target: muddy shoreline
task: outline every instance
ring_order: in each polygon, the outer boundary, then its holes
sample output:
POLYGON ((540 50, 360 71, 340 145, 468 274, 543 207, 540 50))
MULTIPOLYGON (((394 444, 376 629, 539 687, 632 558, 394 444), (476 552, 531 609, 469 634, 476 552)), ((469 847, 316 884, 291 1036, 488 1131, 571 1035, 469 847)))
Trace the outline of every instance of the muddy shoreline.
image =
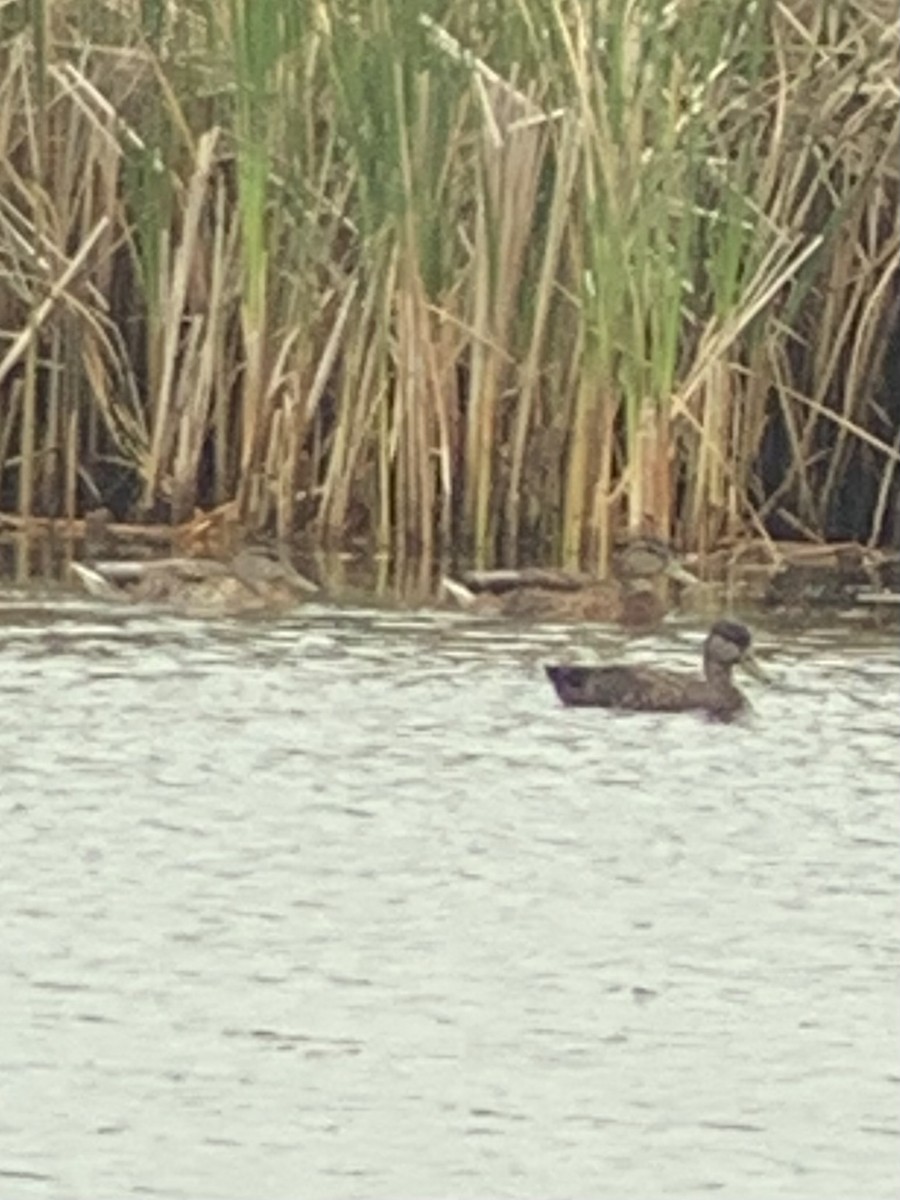
MULTIPOLYGON (((856 542, 820 543, 755 539, 718 547, 706 554, 684 554, 683 563, 700 579, 697 586, 682 590, 678 609, 706 614, 727 605, 871 611, 900 614, 900 552, 868 547, 856 542)), ((246 540, 232 514, 202 514, 182 525, 120 523, 90 513, 86 519, 30 518, 0 514, 0 582, 20 585, 41 582, 77 587, 71 573, 71 563, 101 559, 151 560, 171 555, 228 560, 246 540)), ((280 548, 301 571, 320 585, 320 598, 341 600, 369 596, 406 604, 421 604, 437 597, 447 563, 409 559, 399 571, 396 563, 364 546, 325 551, 300 536, 289 546, 280 548)))

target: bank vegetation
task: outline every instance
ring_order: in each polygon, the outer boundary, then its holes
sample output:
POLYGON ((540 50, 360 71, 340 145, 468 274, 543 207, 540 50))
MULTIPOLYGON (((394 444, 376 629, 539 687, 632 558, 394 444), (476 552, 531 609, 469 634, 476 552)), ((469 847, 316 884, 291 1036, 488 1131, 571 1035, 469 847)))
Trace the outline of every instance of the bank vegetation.
POLYGON ((763 535, 900 544, 899 104, 896 5, 883 0, 527 0, 501 6, 472 0, 169 0, 37 0, 0 6, 0 505, 8 514, 73 518, 103 503, 120 519, 183 522, 199 509, 227 511, 248 531, 364 545, 394 558, 464 556, 479 564, 538 561, 602 568, 617 535, 642 529, 694 550, 763 535))

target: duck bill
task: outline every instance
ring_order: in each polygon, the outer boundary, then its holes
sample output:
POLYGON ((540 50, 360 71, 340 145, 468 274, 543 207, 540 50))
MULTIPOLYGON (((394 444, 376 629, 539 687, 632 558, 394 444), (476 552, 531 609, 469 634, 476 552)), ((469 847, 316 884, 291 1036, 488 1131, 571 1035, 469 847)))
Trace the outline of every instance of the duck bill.
POLYGON ((771 682, 770 676, 765 672, 752 652, 748 651, 741 660, 741 664, 746 671, 753 677, 762 682, 767 683, 771 682))

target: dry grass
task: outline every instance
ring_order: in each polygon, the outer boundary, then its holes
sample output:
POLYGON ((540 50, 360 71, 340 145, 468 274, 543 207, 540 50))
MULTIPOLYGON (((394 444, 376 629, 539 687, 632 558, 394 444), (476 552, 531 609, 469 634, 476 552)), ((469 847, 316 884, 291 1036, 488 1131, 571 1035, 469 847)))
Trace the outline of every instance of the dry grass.
POLYGON ((898 328, 898 70, 894 8, 867 0, 748 0, 744 3, 527 0, 508 13, 501 39, 479 5, 446 5, 440 20, 378 0, 363 8, 237 0, 139 6, 129 1, 63 0, 52 6, 0 7, 0 499, 6 511, 71 518, 103 501, 130 518, 186 521, 196 510, 234 502, 243 525, 289 538, 303 530, 324 546, 353 538, 391 556, 400 577, 454 553, 485 563, 536 557, 601 568, 618 533, 650 528, 693 549, 774 531, 900 541, 900 423, 887 349, 898 328), (863 500, 848 506, 848 479, 863 500))

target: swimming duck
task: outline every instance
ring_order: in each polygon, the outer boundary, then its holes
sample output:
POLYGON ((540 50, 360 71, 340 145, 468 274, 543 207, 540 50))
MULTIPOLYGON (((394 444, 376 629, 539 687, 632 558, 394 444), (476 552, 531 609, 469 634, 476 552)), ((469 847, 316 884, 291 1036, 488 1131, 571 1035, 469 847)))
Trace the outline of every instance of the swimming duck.
POLYGON ((72 570, 90 594, 101 598, 136 603, 156 603, 195 615, 231 615, 292 607, 306 594, 317 591, 316 585, 299 574, 287 561, 254 549, 242 549, 228 563, 208 558, 177 557, 145 561, 105 561, 92 564, 72 563, 72 570))
POLYGON ((671 578, 683 584, 697 584, 697 579, 674 558, 669 547, 657 539, 644 537, 632 540, 623 546, 613 557, 613 578, 599 580, 591 576, 559 570, 533 569, 506 571, 469 572, 460 581, 444 578, 443 588, 463 609, 537 620, 561 620, 615 622, 632 627, 651 626, 661 620, 667 609, 665 584, 671 578))
POLYGON ((620 709, 667 712, 701 710, 711 716, 727 720, 745 708, 745 698, 732 682, 732 668, 739 663, 759 678, 765 678, 752 653, 750 630, 741 623, 723 619, 714 623, 703 645, 704 679, 682 673, 625 665, 599 666, 546 666, 546 672, 560 699, 566 706, 591 706, 620 709))

